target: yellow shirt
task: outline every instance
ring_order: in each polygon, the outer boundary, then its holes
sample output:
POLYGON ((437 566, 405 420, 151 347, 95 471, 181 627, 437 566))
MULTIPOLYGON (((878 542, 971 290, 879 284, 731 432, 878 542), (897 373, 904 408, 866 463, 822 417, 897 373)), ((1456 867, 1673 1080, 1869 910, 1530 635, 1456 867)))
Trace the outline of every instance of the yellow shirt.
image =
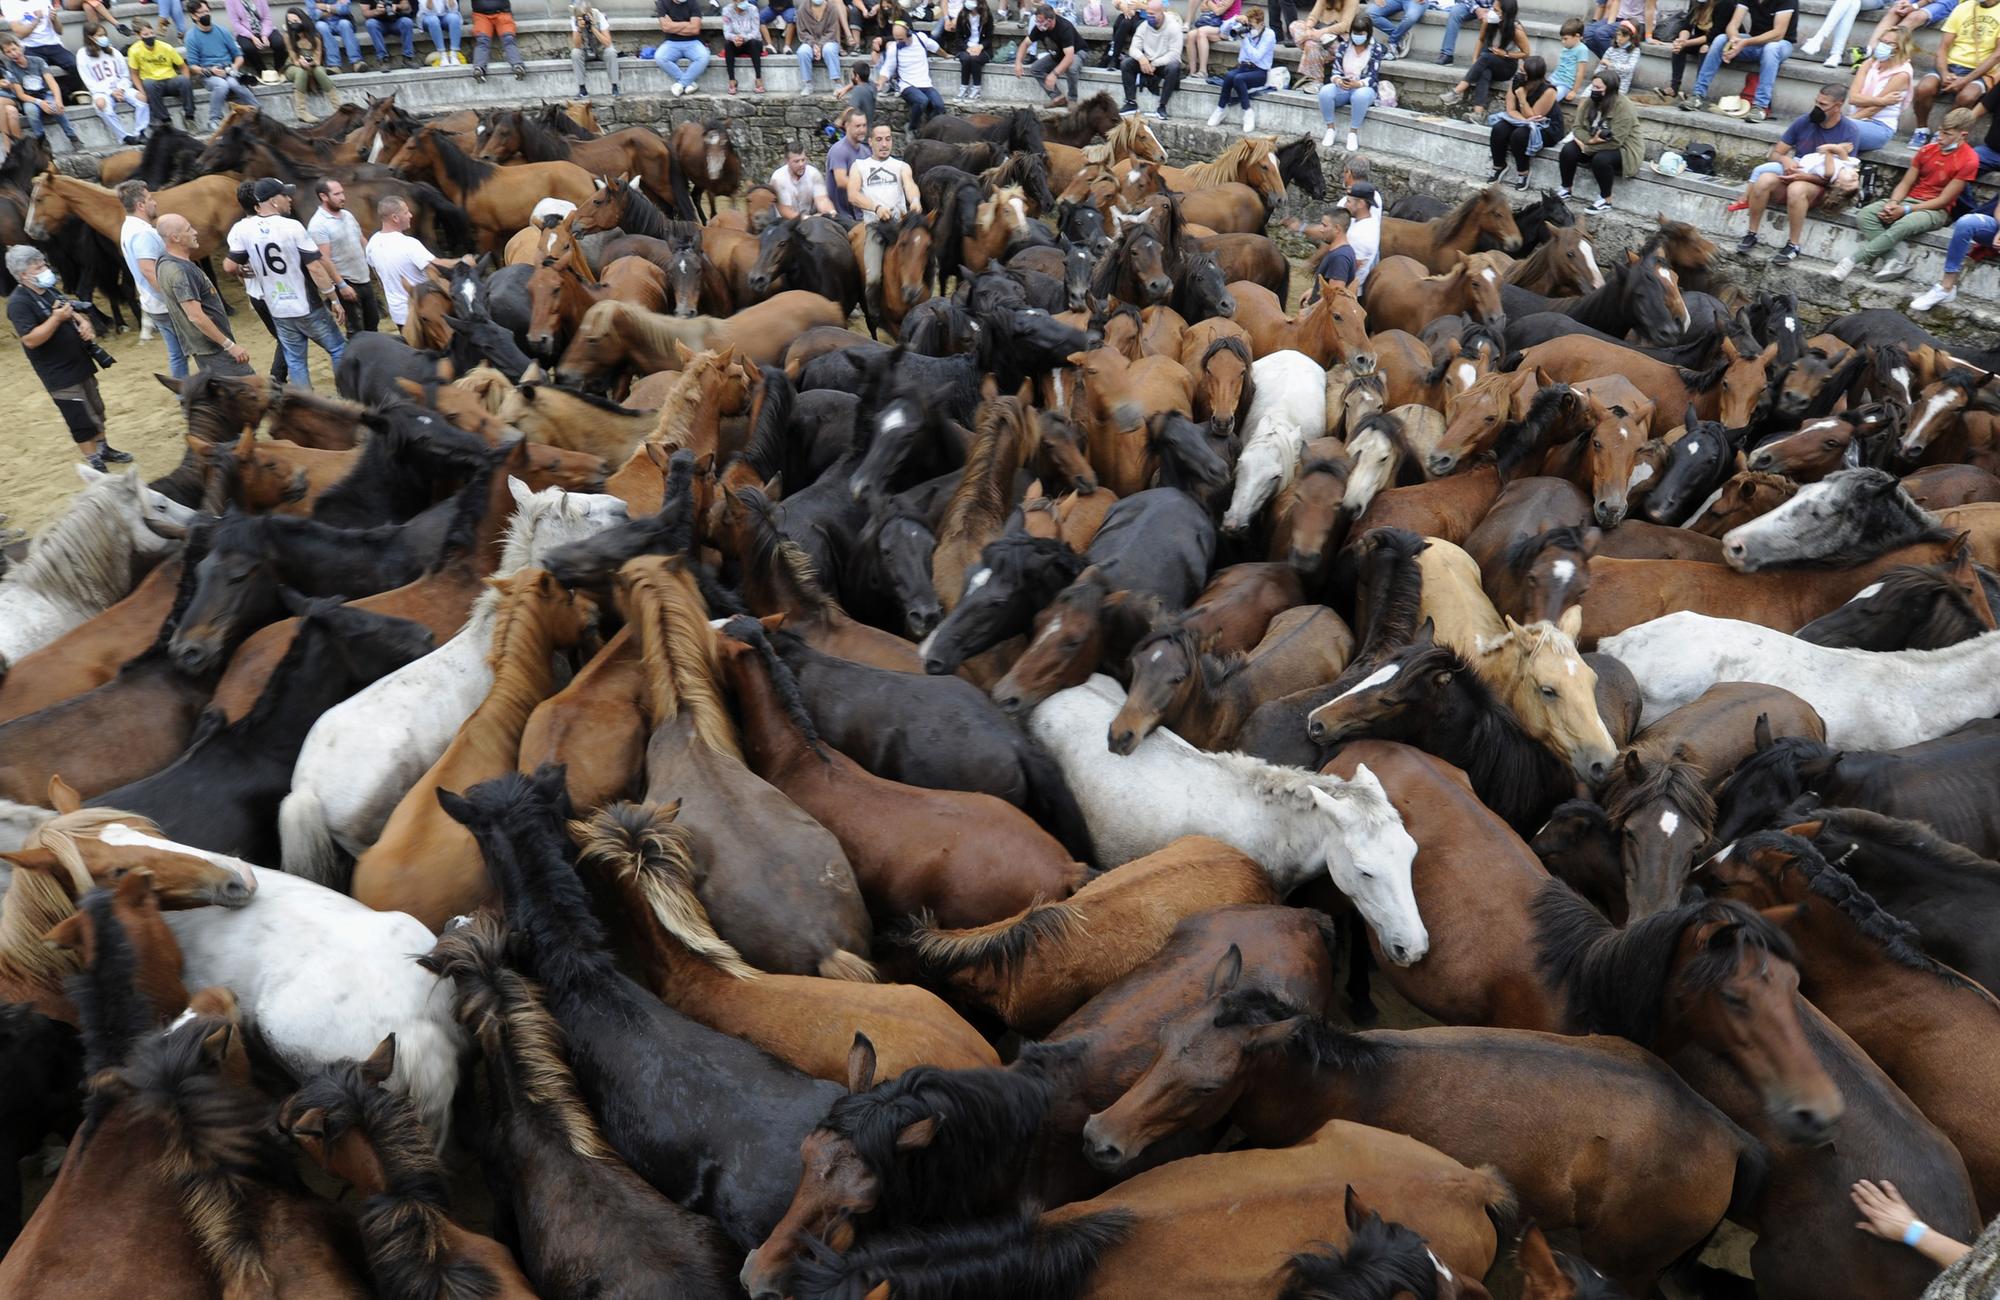
POLYGON ((2000 7, 1984 8, 1975 0, 1963 0, 1945 20, 1942 30, 1953 34, 1954 38, 1948 57, 1950 64, 1967 68, 1975 68, 1993 54, 1996 45, 2000 45, 2000 7))
POLYGON ((155 80, 171 78, 181 74, 186 64, 179 49, 164 39, 156 41, 149 51, 145 40, 134 41, 128 49, 128 62, 136 77, 142 80, 155 80))

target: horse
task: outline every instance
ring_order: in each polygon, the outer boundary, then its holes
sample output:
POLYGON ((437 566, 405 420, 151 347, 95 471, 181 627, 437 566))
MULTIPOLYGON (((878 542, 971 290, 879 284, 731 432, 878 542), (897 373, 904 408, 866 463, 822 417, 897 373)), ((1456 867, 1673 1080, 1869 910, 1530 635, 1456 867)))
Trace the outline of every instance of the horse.
POLYGON ((555 198, 580 205, 593 196, 597 184, 589 172, 572 162, 558 161, 517 164, 502 168, 467 153, 435 122, 414 132, 390 160, 390 166, 433 185, 466 213, 474 231, 475 252, 498 250, 514 232, 532 223, 532 209, 544 199, 555 198))
MULTIPOLYGON (((1731 529, 1723 538, 1724 557, 1731 567, 1745 574, 1778 567, 1807 565, 1836 569, 1852 568, 1899 547, 1942 540, 1949 536, 1936 517, 1916 506, 1892 474, 1876 468, 1843 469, 1800 488, 1791 498, 1757 518, 1731 529)), ((1979 543, 1983 538, 1974 538, 1973 548, 1982 562, 1993 559, 1979 543)))
MULTIPOLYGON (((23 221, 24 230, 31 239, 46 240, 72 216, 80 220, 96 233, 116 243, 126 213, 113 190, 57 172, 51 163, 50 169, 35 175, 23 221)), ((197 231, 198 247, 212 251, 226 248, 228 230, 243 216, 236 197, 237 179, 224 175, 206 175, 155 191, 160 213, 184 216, 197 231)))
POLYGON ((659 314, 613 300, 598 302, 585 313, 555 371, 555 380, 570 387, 606 391, 617 375, 628 372, 644 375, 680 366, 678 347, 697 352, 731 349, 762 366, 778 363, 791 341, 814 326, 841 326, 848 312, 842 305, 811 291, 787 290, 738 310, 731 318, 696 317, 688 320, 659 314))
POLYGON ((708 198, 710 220, 718 214, 717 197, 735 195, 742 184, 742 163, 732 140, 728 117, 717 116, 702 120, 686 120, 676 126, 668 142, 692 198, 693 210, 698 220, 702 197, 708 198))
POLYGON ((1321 368, 1303 353, 1278 350, 1252 362, 1250 379, 1255 391, 1246 420, 1246 434, 1235 467, 1235 488, 1221 522, 1226 533, 1242 534, 1265 505, 1292 482, 1302 462, 1305 443, 1325 429, 1325 379, 1321 368))
POLYGON ((1236 280, 1227 286, 1237 308, 1233 319, 1249 333, 1253 356, 1259 358, 1281 350, 1299 351, 1324 369, 1343 363, 1362 375, 1374 370, 1376 354, 1368 334, 1366 314, 1351 286, 1320 280, 1318 298, 1294 317, 1287 317, 1277 297, 1261 285, 1236 280))
POLYGON ((1418 260, 1404 256, 1385 257, 1372 271, 1362 300, 1371 330, 1402 329, 1414 334, 1439 317, 1454 314, 1497 328, 1504 326, 1505 315, 1501 303, 1502 268, 1496 254, 1453 255, 1447 270, 1434 275, 1418 260))
POLYGON ((1993 598, 1967 546, 1962 545, 1941 564, 1894 568, 1837 609, 1799 628, 1795 636, 1818 645, 1884 651, 1939 649, 1994 630, 1993 598))
MULTIPOLYGON (((1545 225, 1543 236, 1537 240, 1525 226, 1522 230, 1524 256, 1514 261, 1505 275, 1506 282, 1532 292, 1554 297, 1585 294, 1603 287, 1606 278, 1597 263, 1588 229, 1581 223, 1558 227, 1545 225)), ((1516 211, 1517 224, 1523 215, 1516 211)))
POLYGON ((617 175, 643 187, 656 205, 678 207, 685 201, 687 185, 679 170, 674 151, 657 132, 638 127, 628 127, 591 140, 573 140, 562 133, 545 128, 520 110, 503 110, 488 114, 480 124, 477 157, 490 163, 571 161, 596 177, 617 175))
POLYGON ((564 1035, 541 990, 507 963, 508 929, 487 909, 440 937, 417 958, 417 965, 450 985, 457 1020, 480 1045, 491 1125, 482 1158, 494 1172, 530 1279, 547 1291, 566 1286, 641 1291, 667 1281, 692 1300, 722 1300, 739 1294, 732 1276, 740 1253, 711 1217, 682 1207, 644 1180, 611 1148, 563 1051, 564 1035))
POLYGON ((1508 342, 1520 349, 1558 337, 1579 336, 1603 340, 1622 340, 1628 330, 1635 330, 1641 343, 1653 345, 1648 354, 1661 361, 1693 361, 1695 353, 1707 358, 1712 341, 1682 342, 1691 331, 1691 315, 1674 270, 1657 254, 1631 255, 1586 292, 1567 298, 1550 297, 1510 282, 1500 294, 1510 322, 1508 342))
POLYGON ((1181 627, 1161 628, 1133 648, 1131 678, 1126 700, 1109 727, 1110 752, 1129 756, 1156 727, 1169 726, 1174 734, 1202 750, 1232 749, 1240 727, 1258 703, 1334 680, 1347 665, 1355 643, 1351 632, 1332 610, 1308 607, 1273 618, 1263 640, 1244 654, 1224 659, 1204 651, 1194 634, 1181 627))
POLYGON ((1479 190, 1443 216, 1427 221, 1409 221, 1385 217, 1382 221, 1380 257, 1409 256, 1428 267, 1433 274, 1450 271, 1454 253, 1474 254, 1482 241, 1496 242, 1502 251, 1515 252, 1521 250, 1521 231, 1498 186, 1479 190))

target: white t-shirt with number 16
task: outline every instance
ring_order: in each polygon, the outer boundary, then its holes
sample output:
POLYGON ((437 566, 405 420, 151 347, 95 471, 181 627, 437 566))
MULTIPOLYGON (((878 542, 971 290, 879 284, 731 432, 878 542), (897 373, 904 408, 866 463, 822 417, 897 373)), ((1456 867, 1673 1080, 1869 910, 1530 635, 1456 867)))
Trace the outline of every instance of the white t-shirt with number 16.
POLYGON ((303 225, 291 217, 253 215, 238 222, 230 231, 227 240, 229 258, 249 268, 251 281, 255 284, 273 317, 289 319, 310 315, 319 303, 305 261, 318 256, 318 247, 303 225))

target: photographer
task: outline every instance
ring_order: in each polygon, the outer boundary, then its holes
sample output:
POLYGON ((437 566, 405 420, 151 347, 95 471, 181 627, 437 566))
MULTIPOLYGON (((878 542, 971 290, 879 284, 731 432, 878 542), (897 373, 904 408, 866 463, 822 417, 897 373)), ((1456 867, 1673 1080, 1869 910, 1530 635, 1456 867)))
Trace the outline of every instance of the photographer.
POLYGON ((95 369, 113 364, 113 358, 95 343, 94 330, 80 305, 56 291, 57 278, 41 250, 29 245, 13 245, 6 251, 5 264, 18 283, 8 300, 8 317, 32 366, 60 412, 81 455, 95 470, 132 461, 131 455, 111 448, 104 436, 105 410, 94 375, 95 369))

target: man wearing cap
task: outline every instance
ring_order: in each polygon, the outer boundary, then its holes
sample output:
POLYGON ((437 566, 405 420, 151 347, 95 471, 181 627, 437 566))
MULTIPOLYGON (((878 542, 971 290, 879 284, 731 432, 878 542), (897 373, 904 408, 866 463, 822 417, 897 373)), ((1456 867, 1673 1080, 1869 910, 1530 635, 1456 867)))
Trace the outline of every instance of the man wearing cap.
POLYGON ((1339 204, 1352 217, 1347 232, 1347 241, 1355 255, 1355 273, 1352 283, 1356 294, 1361 293, 1370 274, 1379 260, 1382 211, 1379 193, 1371 182, 1359 181, 1352 185, 1339 204))
POLYGON ((1053 108, 1078 100, 1080 73, 1083 57, 1081 40, 1073 24, 1059 14, 1053 5, 1044 2, 1034 12, 1032 43, 1038 55, 1031 66, 1024 63, 1031 42, 1021 42, 1017 49, 1014 68, 1015 76, 1031 75, 1040 83, 1053 108), (1058 88, 1059 77, 1066 81, 1067 97, 1058 88))
POLYGON ((238 222, 228 233, 225 270, 254 282, 271 314, 292 385, 310 389, 307 340, 318 342, 336 366, 345 352, 341 331, 344 315, 339 296, 341 282, 330 260, 322 256, 316 241, 291 215, 293 187, 273 177, 256 181, 251 196, 255 205, 252 215, 238 222))

